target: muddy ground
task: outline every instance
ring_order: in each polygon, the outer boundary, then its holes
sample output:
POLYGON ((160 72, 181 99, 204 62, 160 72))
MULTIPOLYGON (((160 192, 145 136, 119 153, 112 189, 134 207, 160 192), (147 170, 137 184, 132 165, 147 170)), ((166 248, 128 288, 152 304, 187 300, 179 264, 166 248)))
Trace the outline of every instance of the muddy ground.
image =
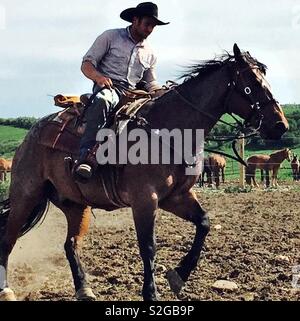
MULTIPOLYGON (((300 289, 296 289, 291 285, 293 277, 292 266, 300 264, 300 187, 286 183, 276 190, 255 190, 248 193, 225 193, 224 189, 217 191, 213 189, 196 189, 200 201, 205 209, 209 211, 211 222, 211 230, 207 238, 203 258, 187 283, 179 298, 172 294, 165 278, 165 271, 175 266, 190 247, 195 230, 191 224, 160 210, 157 216, 157 286, 161 300, 300 300, 300 289), (212 284, 218 279, 228 280, 237 283, 238 289, 234 291, 213 290, 212 284)), ((110 213, 95 209, 95 217, 92 221, 90 231, 84 242, 82 257, 90 282, 98 300, 141 300, 142 269, 130 210, 121 210, 110 213)), ((66 232, 66 222, 62 213, 52 205, 43 226, 35 229, 18 241, 11 258, 9 274, 11 286, 20 300, 75 300, 70 270, 64 254, 63 244, 66 232)))

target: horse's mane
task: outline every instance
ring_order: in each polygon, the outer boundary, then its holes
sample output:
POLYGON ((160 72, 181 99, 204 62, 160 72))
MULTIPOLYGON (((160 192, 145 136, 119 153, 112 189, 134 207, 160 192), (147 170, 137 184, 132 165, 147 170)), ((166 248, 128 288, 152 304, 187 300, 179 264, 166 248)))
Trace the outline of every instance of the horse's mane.
MULTIPOLYGON (((224 53, 224 54, 216 56, 213 60, 201 60, 196 63, 186 67, 184 74, 179 77, 179 79, 184 78, 184 82, 197 77, 202 77, 210 73, 219 69, 229 62, 231 61, 235 61, 235 56, 227 52, 224 53)), ((248 63, 259 68, 262 73, 266 75, 267 66, 259 61, 255 58, 251 56, 249 52, 242 52, 243 57, 245 58, 248 63)))

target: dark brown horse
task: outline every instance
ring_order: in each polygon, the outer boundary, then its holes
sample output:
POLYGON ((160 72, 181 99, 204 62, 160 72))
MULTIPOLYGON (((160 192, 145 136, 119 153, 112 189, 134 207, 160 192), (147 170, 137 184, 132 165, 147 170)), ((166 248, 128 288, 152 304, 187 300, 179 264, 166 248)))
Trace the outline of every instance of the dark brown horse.
POLYGON ((272 171, 272 177, 271 186, 278 186, 277 179, 278 171, 282 162, 286 159, 291 162, 291 151, 287 148, 280 150, 275 152, 269 155, 253 155, 246 160, 248 165, 246 169, 246 181, 250 186, 253 182, 255 187, 259 187, 255 179, 255 173, 256 169, 260 169, 261 171, 262 183, 264 180, 264 170, 266 173, 266 186, 269 187, 269 172, 272 171))
MULTIPOLYGON (((47 125, 47 121, 42 120, 30 131, 16 153, 13 162, 9 201, 1 204, 3 208, 0 214, 0 265, 3 271, 7 271, 8 258, 18 237, 28 231, 40 220, 49 200, 62 210, 67 217, 68 231, 65 246, 66 255, 71 267, 77 299, 91 299, 95 298, 87 283, 86 277, 79 258, 78 249, 88 228, 91 213, 89 206, 110 210, 118 208, 108 197, 99 177, 105 166, 99 166, 95 176, 87 184, 75 183, 64 166, 64 158, 69 154, 40 145, 38 139, 41 129, 47 125)), ((272 93, 263 85, 265 66, 246 53, 241 53, 236 44, 233 56, 227 54, 218 59, 207 61, 193 67, 187 75, 183 83, 159 98, 146 104, 139 113, 153 129, 204 129, 207 135, 223 114, 234 113, 245 119, 247 124, 259 129, 261 136, 278 140, 288 128, 288 123, 278 102, 272 97, 272 93)), ((167 277, 172 290, 178 293, 197 264, 209 227, 209 218, 197 199, 192 189, 200 174, 186 176, 186 163, 174 164, 167 165, 161 164, 154 165, 130 164, 117 168, 118 186, 118 194, 123 204, 132 208, 134 220, 140 252, 144 267, 144 282, 142 292, 144 300, 156 300, 157 296, 154 273, 155 243, 154 227, 156 209, 160 208, 173 213, 183 219, 195 224, 196 231, 191 248, 175 269, 168 271, 167 277)), ((1 273, 0 296, 1 300, 14 300, 14 294, 8 286, 6 273, 1 273)), ((197 146, 193 146, 194 154, 197 150, 197 146)))
POLYGON ((295 181, 299 180, 299 171, 300 165, 299 160, 297 155, 293 154, 293 159, 292 157, 291 165, 293 180, 295 181))

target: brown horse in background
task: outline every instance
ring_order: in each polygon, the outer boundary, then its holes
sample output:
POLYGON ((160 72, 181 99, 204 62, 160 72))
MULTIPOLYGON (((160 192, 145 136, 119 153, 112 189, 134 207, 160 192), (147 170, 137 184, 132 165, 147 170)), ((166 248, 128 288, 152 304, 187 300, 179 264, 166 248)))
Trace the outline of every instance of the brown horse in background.
POLYGON ((7 160, 3 158, 0 158, 0 182, 6 181, 7 177, 7 173, 11 171, 12 164, 12 160, 7 160))
POLYGON ((220 174, 222 178, 222 183, 226 182, 225 181, 225 174, 226 160, 222 155, 212 154, 205 158, 204 161, 204 165, 202 174, 201 179, 202 180, 201 185, 202 187, 204 184, 204 178, 206 173, 207 178, 207 182, 209 186, 212 186, 214 180, 217 188, 219 188, 220 182, 220 174))
MULTIPOLYGON (((144 274, 142 293, 144 300, 157 300, 154 259, 156 250, 155 227, 156 210, 160 208, 194 224, 196 228, 191 247, 175 268, 169 270, 166 276, 173 291, 178 294, 197 265, 206 236, 209 231, 209 218, 192 189, 200 174, 200 164, 196 162, 194 175, 186 175, 186 170, 191 167, 185 162, 166 164, 127 164, 123 166, 104 165, 99 166, 95 174, 86 185, 75 181, 65 165, 64 159, 70 155, 78 156, 78 147, 70 150, 70 144, 65 147, 65 151, 52 148, 44 144, 40 138, 43 131, 50 127, 50 121, 56 118, 57 113, 39 121, 29 132, 21 145, 16 152, 13 162, 9 199, 0 204, 0 265, 2 269, 0 288, 0 300, 15 300, 14 292, 8 287, 7 274, 8 258, 18 238, 33 228, 41 219, 49 201, 61 209, 67 218, 68 230, 65 245, 65 252, 71 268, 77 300, 94 300, 95 296, 88 284, 78 251, 88 228, 91 214, 90 206, 111 211, 123 207, 131 207, 141 258, 143 262, 144 274), (112 170, 116 173, 118 201, 106 189, 102 174, 112 170)), ((234 45, 234 55, 228 55, 193 66, 187 74, 184 82, 157 99, 149 101, 136 115, 145 119, 150 129, 157 130, 166 129, 170 131, 176 129, 182 132, 186 129, 203 129, 206 136, 218 121, 225 113, 233 113, 245 120, 247 124, 259 129, 261 136, 271 139, 280 139, 288 128, 288 123, 279 104, 273 97, 269 88, 264 85, 265 66, 252 57, 248 52, 241 53, 237 45, 234 45), (259 104, 258 108, 253 107, 252 100, 259 104)), ((137 127, 137 122, 128 123, 128 131, 137 127)), ((192 155, 198 154, 199 146, 193 146, 192 155)), ((197 141, 194 133, 193 142, 197 141)), ((80 136, 76 141, 78 146, 80 136)))
POLYGON ((291 162, 291 166, 293 179, 294 181, 299 180, 300 176, 299 178, 299 169, 300 165, 299 160, 297 155, 293 154, 293 158, 291 162))
POLYGON ((272 177, 271 186, 278 186, 277 179, 278 171, 282 162, 286 159, 291 162, 291 153, 290 149, 286 148, 275 152, 269 155, 264 155, 262 154, 250 156, 247 160, 248 165, 246 169, 246 183, 252 186, 252 181, 255 187, 259 186, 255 179, 255 173, 256 169, 260 169, 261 171, 262 183, 264 180, 264 170, 266 174, 266 186, 270 187, 269 172, 272 171, 272 177))

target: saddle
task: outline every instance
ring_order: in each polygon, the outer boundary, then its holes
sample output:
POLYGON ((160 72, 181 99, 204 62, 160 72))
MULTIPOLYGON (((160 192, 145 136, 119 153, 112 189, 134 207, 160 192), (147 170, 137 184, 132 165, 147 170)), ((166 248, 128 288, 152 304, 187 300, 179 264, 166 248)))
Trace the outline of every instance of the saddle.
MULTIPOLYGON (((39 143, 48 147, 76 155, 79 153, 79 149, 80 139, 84 132, 86 126, 85 111, 89 103, 91 94, 86 94, 79 96, 68 96, 60 94, 54 97, 54 102, 56 106, 63 108, 64 109, 48 118, 46 124, 40 129, 39 138, 39 143)), ((114 131, 119 132, 124 128, 128 122, 136 118, 137 113, 146 103, 152 99, 149 93, 141 90, 130 90, 122 95, 122 97, 119 103, 116 107, 116 114, 108 121, 108 127, 113 129, 114 131), (122 127, 118 126, 122 123, 122 127)))

